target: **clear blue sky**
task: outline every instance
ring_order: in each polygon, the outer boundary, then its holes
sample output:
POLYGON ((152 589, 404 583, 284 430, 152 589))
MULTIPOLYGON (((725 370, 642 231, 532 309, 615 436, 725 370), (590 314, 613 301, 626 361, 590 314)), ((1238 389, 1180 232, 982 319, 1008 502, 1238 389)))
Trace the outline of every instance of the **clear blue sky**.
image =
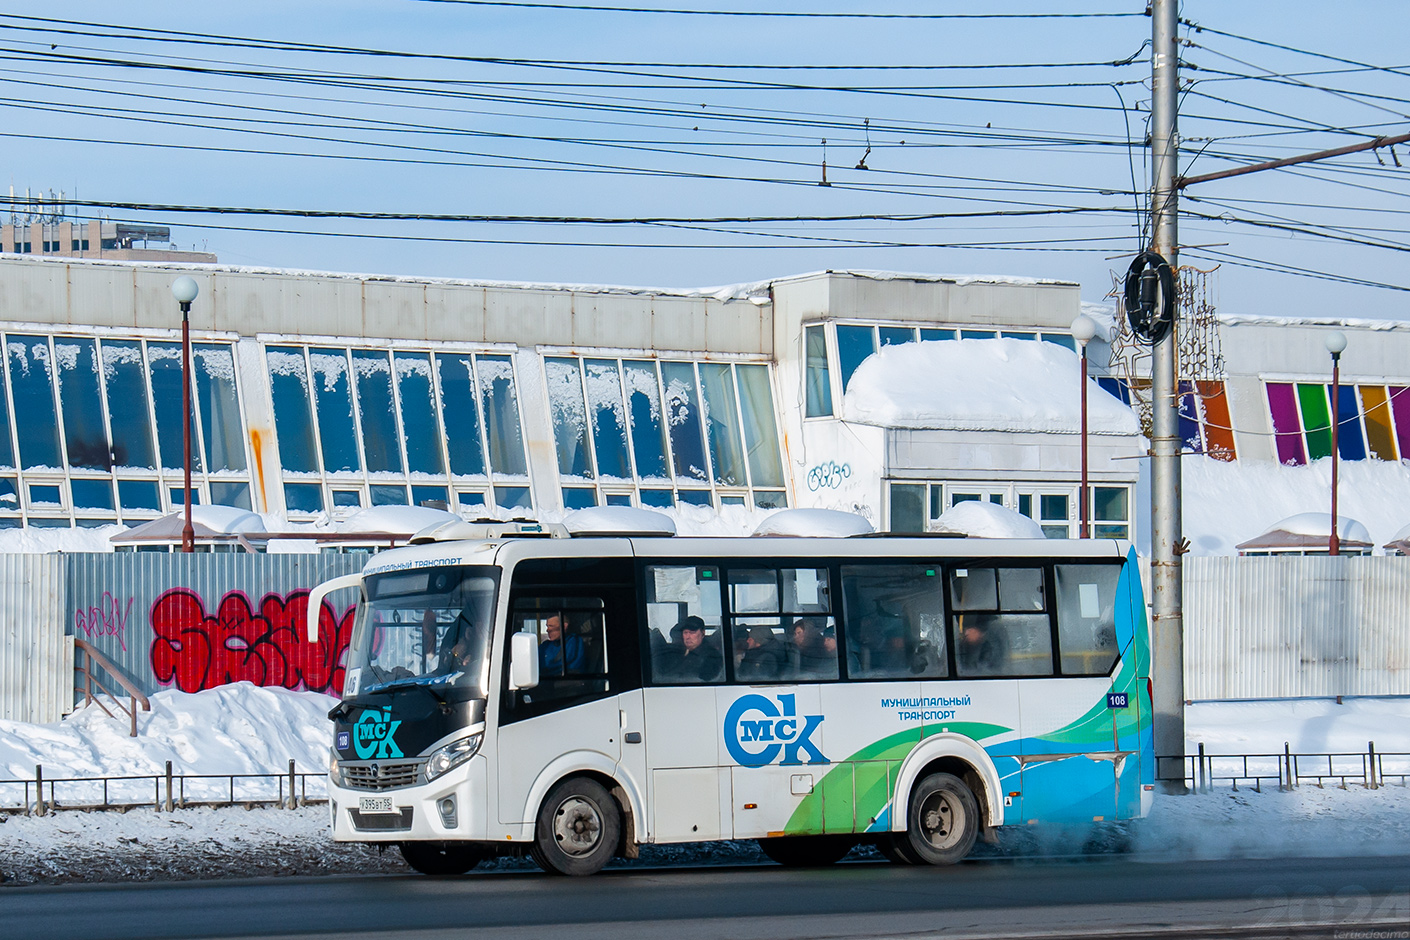
MULTIPOLYGON (((688 220, 682 223, 634 225, 337 220, 105 210, 110 217, 172 225, 175 240, 216 252, 223 262, 295 268, 514 280, 704 286, 833 267, 1020 275, 1079 280, 1085 299, 1100 300, 1139 242, 1136 189, 1149 185, 1144 139, 1149 77, 1149 18, 910 20, 694 16, 502 7, 410 0, 182 5, 135 1, 125 3, 59 2, 19 12, 98 27, 0 17, 1 104, 10 184, 108 202, 335 211, 688 220), (532 60, 509 64, 185 43, 131 27, 405 53, 532 60), (1048 212, 904 221, 689 223, 704 217, 801 216, 1048 212), (847 66, 837 69, 705 68, 726 65, 847 66), (546 68, 546 60, 617 64, 546 68), (820 186, 825 137, 829 187, 820 186)), ((1192 31, 1181 120, 1188 174, 1407 132, 1410 77, 1401 3, 1221 3, 1187 2, 1184 18, 1242 38, 1192 31), (1250 38, 1381 67, 1375 70, 1257 44, 1250 38)), ((1223 312, 1410 317, 1410 293, 1259 270, 1269 263, 1410 287, 1403 232, 1410 208, 1410 150, 1397 156, 1363 154, 1324 164, 1206 184, 1182 208, 1231 221, 1183 220, 1184 261, 1212 268, 1226 254, 1215 300, 1223 312)), ((919 13, 1140 13, 1142 0, 955 3, 776 0, 753 10, 919 13)), ((698 10, 746 10, 742 3, 644 0, 621 5, 698 10)))

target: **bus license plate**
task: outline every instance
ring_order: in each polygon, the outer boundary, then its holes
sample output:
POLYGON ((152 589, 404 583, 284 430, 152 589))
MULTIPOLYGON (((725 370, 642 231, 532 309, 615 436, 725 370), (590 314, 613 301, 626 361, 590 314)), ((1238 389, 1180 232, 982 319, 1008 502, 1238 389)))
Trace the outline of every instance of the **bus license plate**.
POLYGON ((359 812, 363 814, 390 814, 395 812, 391 797, 365 797, 359 797, 359 812))

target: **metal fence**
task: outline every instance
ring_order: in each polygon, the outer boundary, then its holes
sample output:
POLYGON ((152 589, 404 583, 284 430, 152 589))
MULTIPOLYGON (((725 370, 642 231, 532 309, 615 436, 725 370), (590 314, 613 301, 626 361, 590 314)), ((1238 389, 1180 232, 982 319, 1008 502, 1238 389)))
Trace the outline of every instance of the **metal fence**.
POLYGON ((1192 793, 1208 793, 1221 788, 1237 791, 1242 788, 1260 792, 1267 786, 1286 791, 1305 786, 1349 788, 1350 784, 1372 789, 1394 786, 1403 788, 1410 784, 1410 752, 1378 752, 1373 742, 1369 742, 1365 752, 1318 753, 1294 753, 1286 743, 1282 752, 1228 755, 1207 753, 1203 744, 1198 745, 1197 753, 1176 758, 1184 760, 1184 781, 1192 793))
POLYGON ((73 651, 63 629, 64 555, 0 554, 0 719, 29 722, 51 722, 72 708, 73 651))
POLYGON ((61 810, 127 810, 146 807, 165 812, 201 806, 274 806, 289 809, 326 802, 326 772, 300 772, 292 759, 286 773, 174 774, 171 761, 166 762, 164 773, 91 777, 46 777, 41 765, 37 767, 33 779, 0 779, 0 814, 44 814, 61 810))
POLYGON ((1410 556, 1274 557, 1186 556, 1184 561, 1185 695, 1190 700, 1213 700, 1410 694, 1410 556))

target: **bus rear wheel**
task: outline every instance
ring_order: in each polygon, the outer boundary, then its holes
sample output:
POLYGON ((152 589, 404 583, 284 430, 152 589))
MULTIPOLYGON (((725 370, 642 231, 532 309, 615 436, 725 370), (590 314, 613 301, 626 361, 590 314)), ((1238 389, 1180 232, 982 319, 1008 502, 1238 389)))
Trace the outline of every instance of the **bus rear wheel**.
POLYGON ((400 842, 399 848, 404 859, 411 868, 424 875, 456 875, 465 873, 487 858, 488 854, 482 847, 474 843, 454 842, 417 842, 400 842))
POLYGON ((844 837, 823 835, 819 836, 802 836, 758 839, 759 847, 768 858, 785 867, 822 867, 837 863, 853 848, 854 840, 844 837))
POLYGON ((935 773, 926 777, 917 784, 911 796, 905 847, 923 863, 934 865, 952 865, 965 858, 972 849, 979 831, 979 814, 977 802, 968 787, 958 778, 948 773, 935 773))
POLYGON ((909 848, 909 834, 906 832, 884 833, 876 842, 876 846, 880 854, 889 861, 896 864, 917 865, 925 863, 909 848))
POLYGON ((561 782, 550 791, 538 814, 535 838, 531 854, 537 864, 547 872, 575 876, 594 874, 603 868, 616 852, 621 832, 621 813, 613 797, 597 781, 584 777, 574 777, 561 782))

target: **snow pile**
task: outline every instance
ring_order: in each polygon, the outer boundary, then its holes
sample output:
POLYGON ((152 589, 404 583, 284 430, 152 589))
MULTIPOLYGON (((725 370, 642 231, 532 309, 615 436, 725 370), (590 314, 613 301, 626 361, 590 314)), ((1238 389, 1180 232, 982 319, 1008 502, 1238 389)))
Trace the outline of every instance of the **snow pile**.
MULTIPOLYGON (((1255 537, 1292 513, 1327 513, 1330 504, 1331 462, 1329 457, 1301 467, 1245 462, 1231 463, 1198 456, 1187 456, 1182 459, 1183 527, 1196 555, 1235 554, 1234 546, 1255 537)), ((1339 462, 1339 516, 1363 520, 1372 544, 1378 548, 1395 538, 1395 533, 1410 522, 1410 463, 1365 460, 1339 462)), ((1324 523, 1323 535, 1330 525, 1324 523)))
POLYGON ((954 533, 977 538, 996 538, 1041 539, 1045 538, 1042 528, 1034 521, 1013 510, 985 501, 971 500, 956 504, 946 511, 931 524, 930 531, 941 533, 954 533))
MULTIPOLYGON (((338 699, 319 693, 258 687, 244 681, 197 693, 164 690, 150 697, 151 712, 139 712, 138 737, 128 737, 129 725, 125 716, 110 718, 97 706, 84 707, 62 721, 45 725, 0 720, 0 779, 33 779, 36 765, 42 765, 46 779, 161 774, 170 759, 175 774, 287 773, 289 759, 295 760, 298 772, 325 773, 332 728, 325 715, 338 699)), ((12 786, 0 785, 0 803, 18 803, 12 786)), ((152 791, 149 782, 140 785, 141 800, 150 797, 152 791)), ((188 783, 187 797, 199 797, 188 783)), ((221 791, 227 786, 223 780, 214 786, 221 791)), ((130 798, 114 793, 114 800, 130 798)))
POLYGON ((1410 789, 1397 785, 1371 790, 1355 784, 1345 789, 1304 785, 1286 793, 1266 785, 1262 791, 1222 788, 1211 793, 1158 797, 1149 816, 1133 825, 1135 859, 1161 861, 1184 859, 1262 858, 1402 855, 1410 835, 1410 789))
MULTIPOLYGON (((1007 339, 965 340, 890 345, 864 360, 853 374, 844 397, 843 416, 846 421, 891 428, 1071 433, 1080 433, 1080 360, 1076 354, 1056 344, 1007 339)), ((1088 432, 1095 435, 1138 435, 1137 418, 1127 406, 1088 378, 1088 432)))
POLYGON ((815 508, 796 508, 777 511, 764 520, 754 531, 754 536, 826 538, 840 538, 869 534, 874 531, 870 523, 860 515, 843 511, 815 508))
POLYGON ((0 553, 26 553, 35 554, 65 552, 102 553, 114 551, 110 539, 113 535, 126 530, 125 526, 115 524, 92 528, 47 528, 29 527, 0 530, 0 553))
MULTIPOLYGON (((260 515, 245 509, 221 505, 192 505, 191 522, 196 525, 202 525, 214 532, 227 534, 261 532, 267 531, 263 519, 260 515)), ((183 512, 179 511, 175 515, 182 516, 183 512)))
MULTIPOLYGON (((1278 532, 1326 539, 1330 538, 1332 523, 1330 513, 1312 512, 1305 512, 1293 515, 1276 523, 1263 534, 1278 532)), ((1338 538, 1370 542, 1369 532, 1360 522, 1339 513, 1337 525, 1338 538)))

